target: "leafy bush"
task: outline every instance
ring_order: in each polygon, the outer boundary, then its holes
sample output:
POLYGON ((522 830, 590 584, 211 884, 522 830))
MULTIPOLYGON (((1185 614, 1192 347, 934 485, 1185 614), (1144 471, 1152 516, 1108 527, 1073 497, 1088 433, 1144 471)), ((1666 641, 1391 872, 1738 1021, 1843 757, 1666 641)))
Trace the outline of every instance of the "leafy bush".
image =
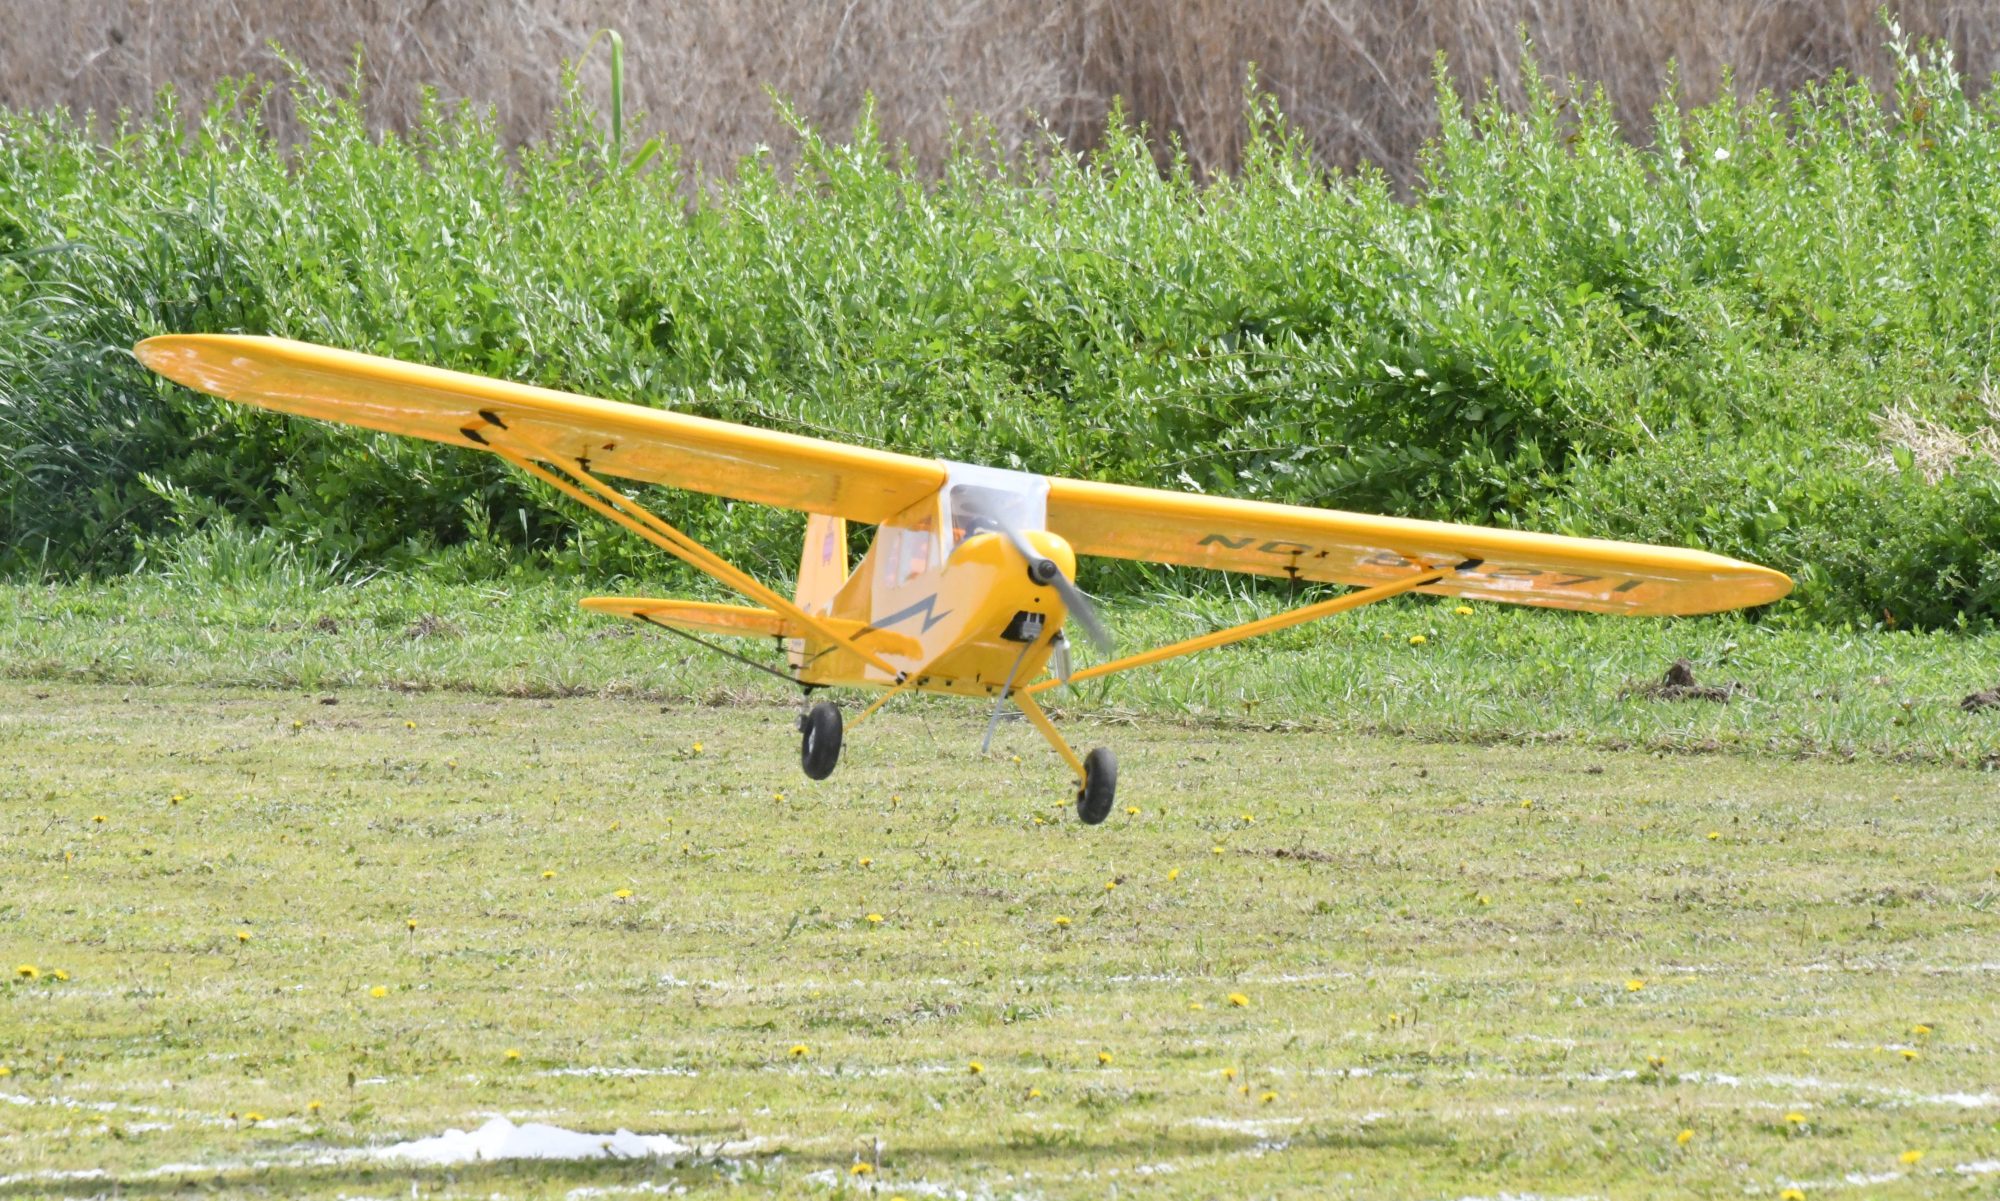
MULTIPOLYGON (((494 459, 232 407, 153 380, 126 352, 138 338, 171 330, 267 332, 809 434, 1034 470, 1328 506, 1694 544, 1772 564, 1801 580, 1781 612, 1813 621, 1987 627, 2000 617, 2000 468, 1966 462, 1933 483, 1888 465, 1876 417, 1894 405, 1963 432, 1988 419, 1976 398, 1994 346, 2000 191, 2000 112, 1969 100, 1942 49, 1901 44, 1892 96, 1838 77, 1780 104, 1662 100, 1649 143, 1628 141, 1598 93, 1528 73, 1526 108, 1462 102, 1439 67, 1441 132, 1408 199, 1379 177, 1321 170, 1269 101, 1258 101, 1241 175, 1198 185, 1186 169, 1159 170, 1142 137, 1115 121, 1104 150, 1084 160, 1047 145, 1010 158, 970 129, 938 178, 919 177, 865 120, 841 143, 803 126, 796 173, 752 155, 729 181, 685 178, 672 157, 612 163, 588 113, 573 100, 539 143, 509 154, 484 114, 435 106, 407 137, 370 132, 358 101, 301 76, 292 84, 307 139, 281 148, 264 131, 259 84, 225 84, 188 133, 172 99, 107 131, 48 114, 0 113, 0 570, 72 574, 124 570, 215 523, 274 536, 326 573, 436 563, 474 575, 529 563, 635 573, 658 566, 594 532, 494 459)), ((795 560, 798 517, 679 492, 658 499, 670 517, 756 570, 782 575, 795 560)), ((1152 573, 1100 565, 1092 585, 1116 590, 1152 573)))

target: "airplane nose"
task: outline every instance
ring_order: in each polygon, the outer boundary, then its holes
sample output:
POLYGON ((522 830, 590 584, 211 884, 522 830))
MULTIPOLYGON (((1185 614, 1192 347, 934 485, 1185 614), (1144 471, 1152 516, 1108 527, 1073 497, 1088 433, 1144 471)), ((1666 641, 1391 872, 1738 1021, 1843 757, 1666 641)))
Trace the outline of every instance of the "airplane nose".
POLYGON ((1030 561, 1028 568, 1028 575, 1032 583, 1038 586, 1046 586, 1052 583, 1060 573, 1058 565, 1051 559, 1038 557, 1030 561))

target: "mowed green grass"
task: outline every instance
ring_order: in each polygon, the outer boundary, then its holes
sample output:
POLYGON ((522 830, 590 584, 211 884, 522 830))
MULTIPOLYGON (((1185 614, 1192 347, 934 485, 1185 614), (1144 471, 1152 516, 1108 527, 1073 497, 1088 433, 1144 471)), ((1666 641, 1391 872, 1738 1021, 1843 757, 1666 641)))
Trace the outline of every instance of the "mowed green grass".
POLYGON ((861 1187, 885 1196, 1242 1196, 1749 1195, 1990 1196, 2000 1178, 1994 987, 2000 979, 2000 845, 1991 775, 1958 769, 1539 747, 1430 745, 1345 735, 1066 719, 1078 745, 1112 744, 1122 756, 1121 808, 1103 828, 1075 822, 1062 767, 1025 725, 1004 725, 992 756, 975 751, 985 714, 974 705, 892 710, 854 730, 840 771, 821 784, 799 775, 790 707, 354 690, 310 693, 0 681, 0 1052, 0 1196, 170 1195, 208 1185, 288 1196, 608 1196, 668 1188, 804 1195, 861 1187), (351 1150, 475 1126, 494 1114, 597 1132, 669 1133, 699 1148, 680 1159, 422 1168, 373 1161, 351 1150))

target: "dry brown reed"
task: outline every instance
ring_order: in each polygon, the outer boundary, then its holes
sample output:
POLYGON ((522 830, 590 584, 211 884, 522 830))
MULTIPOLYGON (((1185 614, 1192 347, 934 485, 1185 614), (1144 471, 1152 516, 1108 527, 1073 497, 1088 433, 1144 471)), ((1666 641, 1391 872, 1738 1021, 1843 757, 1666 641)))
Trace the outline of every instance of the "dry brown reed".
MULTIPOLYGON (((559 61, 577 56, 597 28, 619 28, 628 43, 628 105, 646 113, 639 130, 682 145, 688 161, 716 171, 762 143, 783 152, 791 140, 768 95, 787 97, 813 124, 844 132, 872 91, 884 131, 926 164, 939 160, 956 121, 982 113, 1004 146, 1050 131, 1078 148, 1094 144, 1116 97, 1157 135, 1175 137, 1200 173, 1231 169, 1243 145, 1242 93, 1249 64, 1328 163, 1374 162, 1408 183, 1423 139, 1435 128, 1429 63, 1442 50, 1462 84, 1491 80, 1503 96, 1518 95, 1519 31, 1531 37, 1545 72, 1601 83, 1628 128, 1642 130, 1676 60, 1686 97, 1712 98, 1732 66, 1736 91, 1787 90, 1844 68, 1882 82, 1891 67, 1872 0, 947 0, 17 0, 0 0, 0 103, 20 108, 60 104, 103 112, 143 105, 162 83, 201 95, 219 74, 282 76, 273 41, 325 77, 343 79, 356 46, 365 46, 370 109, 390 128, 411 122, 420 83, 493 106, 511 138, 526 139, 542 127, 557 97, 559 61)), ((1912 33, 1949 39, 1968 78, 1982 82, 2000 65, 2000 21, 1990 0, 1904 0, 1899 18, 1912 33)), ((608 86, 602 53, 581 72, 601 104, 608 86)), ((282 99, 274 106, 281 131, 289 117, 282 99)))

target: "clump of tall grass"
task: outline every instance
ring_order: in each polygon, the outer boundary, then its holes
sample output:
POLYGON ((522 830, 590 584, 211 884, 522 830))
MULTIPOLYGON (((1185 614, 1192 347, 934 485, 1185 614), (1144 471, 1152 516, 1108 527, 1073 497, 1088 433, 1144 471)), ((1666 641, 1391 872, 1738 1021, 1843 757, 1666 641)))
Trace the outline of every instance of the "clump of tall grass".
MULTIPOLYGON (((614 154, 574 89, 542 140, 510 155, 487 114, 432 103, 408 136, 371 133, 357 97, 297 73, 289 87, 305 140, 281 149, 262 121, 262 85, 226 84, 186 135, 173 101, 104 131, 51 114, 0 113, 0 564, 10 571, 115 572, 162 532, 189 526, 191 496, 248 530, 270 528, 337 571, 424 564, 449 546, 468 571, 527 561, 621 572, 641 567, 489 458, 244 410, 161 384, 126 355, 136 338, 177 329, 267 332, 789 430, 1030 469, 1312 504, 1701 545, 1780 566, 1802 582, 1782 613, 1822 622, 1989 626, 2000 614, 2000 468, 1974 455, 1931 479, 1883 439, 1890 410, 1969 436, 1987 419, 1978 395, 1994 351, 2000 112, 1970 99, 1943 51, 1899 44, 1890 94, 1840 77, 1779 102, 1660 103, 1650 137, 1622 129, 1594 90, 1525 72, 1525 106, 1465 102, 1439 71, 1440 130, 1408 201, 1380 175, 1328 172, 1268 98, 1255 103, 1240 175, 1199 182, 1184 161, 1159 169, 1141 133, 1116 120, 1089 157, 1044 142, 1010 154, 969 126, 935 179, 892 152, 868 116, 840 141, 796 121, 797 169, 754 154, 726 181, 690 186, 671 151, 640 168, 614 154)), ((677 520, 760 571, 782 572, 796 556, 796 517, 681 493, 662 502, 677 520)), ((1092 581, 1115 590, 1148 574, 1121 566, 1092 581)))

